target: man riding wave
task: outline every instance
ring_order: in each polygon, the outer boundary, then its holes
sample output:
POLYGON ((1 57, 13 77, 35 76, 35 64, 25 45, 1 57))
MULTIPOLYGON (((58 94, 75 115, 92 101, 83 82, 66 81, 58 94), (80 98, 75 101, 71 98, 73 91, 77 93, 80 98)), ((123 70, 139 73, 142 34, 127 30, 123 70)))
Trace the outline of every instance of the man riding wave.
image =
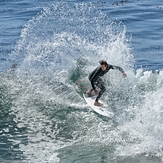
POLYGON ((89 79, 91 83, 92 89, 91 89, 87 91, 86 92, 87 96, 91 96, 91 92, 94 91, 97 96, 94 103, 95 106, 102 106, 103 104, 99 102, 99 100, 102 95, 105 91, 106 89, 104 85, 104 83, 101 78, 101 76, 105 75, 110 69, 116 69, 120 71, 121 72, 122 72, 123 77, 126 77, 127 76, 123 69, 121 67, 108 64, 106 61, 102 60, 99 61, 100 65, 100 66, 95 69, 94 71, 89 74, 89 79), (99 94, 98 92, 96 88, 96 87, 100 88, 99 94))

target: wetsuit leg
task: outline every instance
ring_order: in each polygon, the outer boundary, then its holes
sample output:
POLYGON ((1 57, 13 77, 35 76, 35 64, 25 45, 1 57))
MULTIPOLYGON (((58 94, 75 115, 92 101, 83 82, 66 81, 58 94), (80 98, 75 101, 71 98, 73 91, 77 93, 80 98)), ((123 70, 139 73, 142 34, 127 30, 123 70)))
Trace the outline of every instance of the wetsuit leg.
POLYGON ((95 81, 95 85, 99 88, 100 88, 100 90, 98 96, 96 97, 96 101, 98 101, 102 95, 104 93, 106 89, 103 82, 101 78, 98 78, 96 82, 95 81))

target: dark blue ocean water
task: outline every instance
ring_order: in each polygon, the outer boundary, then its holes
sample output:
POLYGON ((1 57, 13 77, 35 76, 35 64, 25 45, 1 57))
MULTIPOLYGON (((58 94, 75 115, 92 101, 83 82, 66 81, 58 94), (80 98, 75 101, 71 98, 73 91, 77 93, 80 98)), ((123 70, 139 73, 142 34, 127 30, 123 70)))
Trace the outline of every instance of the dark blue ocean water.
POLYGON ((78 0, 74 1, 34 0, 0 0, 0 162, 4 163, 8 162, 55 163, 124 163, 122 162, 134 163, 138 162, 145 163, 161 162, 163 158, 163 130, 162 126, 163 112, 163 38, 163 2, 159 0, 154 1, 150 0, 139 0, 133 1, 129 0, 119 1, 88 1, 78 0), (120 73, 116 71, 111 71, 103 78, 107 89, 103 98, 111 108, 115 115, 112 119, 102 117, 92 112, 86 104, 82 97, 82 92, 90 87, 87 77, 88 73, 96 67, 100 59, 105 59, 110 63, 123 67, 128 76, 125 80, 122 78, 120 73))

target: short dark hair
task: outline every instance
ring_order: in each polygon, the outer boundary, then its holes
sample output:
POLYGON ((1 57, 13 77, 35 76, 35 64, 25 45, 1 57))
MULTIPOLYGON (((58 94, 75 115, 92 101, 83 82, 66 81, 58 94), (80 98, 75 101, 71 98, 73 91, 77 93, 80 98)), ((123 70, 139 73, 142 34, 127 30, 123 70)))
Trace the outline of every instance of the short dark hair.
POLYGON ((99 61, 100 65, 104 65, 107 66, 108 65, 106 61, 102 60, 99 61))

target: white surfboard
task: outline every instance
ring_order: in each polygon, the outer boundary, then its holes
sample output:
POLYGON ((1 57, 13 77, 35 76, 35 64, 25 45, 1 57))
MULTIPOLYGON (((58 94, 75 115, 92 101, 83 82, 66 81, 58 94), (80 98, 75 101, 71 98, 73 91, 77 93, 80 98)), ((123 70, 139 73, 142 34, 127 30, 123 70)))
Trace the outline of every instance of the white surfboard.
POLYGON ((114 116, 114 113, 110 111, 109 110, 109 106, 106 104, 101 100, 98 101, 101 103, 103 103, 103 106, 95 106, 94 104, 96 97, 97 96, 86 97, 86 96, 84 93, 83 96, 88 105, 97 113, 99 114, 110 118, 114 116))

